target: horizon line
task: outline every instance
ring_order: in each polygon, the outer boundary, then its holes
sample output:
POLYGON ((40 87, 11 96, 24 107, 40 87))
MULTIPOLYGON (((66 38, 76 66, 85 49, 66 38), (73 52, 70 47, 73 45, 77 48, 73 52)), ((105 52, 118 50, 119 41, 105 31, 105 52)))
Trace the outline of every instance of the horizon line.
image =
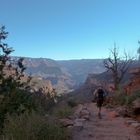
POLYGON ((25 56, 21 56, 9 55, 12 57, 17 57, 21 58, 21 57, 25 58, 36 59, 49 59, 57 61, 67 61, 80 60, 102 60, 107 58, 77 58, 63 59, 58 59, 45 57, 39 57, 25 56))

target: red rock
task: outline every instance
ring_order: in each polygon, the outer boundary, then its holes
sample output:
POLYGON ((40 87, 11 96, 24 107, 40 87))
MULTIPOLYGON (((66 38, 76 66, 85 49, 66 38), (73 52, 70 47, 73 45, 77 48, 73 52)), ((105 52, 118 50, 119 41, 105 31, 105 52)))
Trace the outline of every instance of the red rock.
POLYGON ((113 112, 109 112, 108 116, 109 114, 109 117, 114 118, 119 117, 119 114, 115 111, 111 111, 113 112))
POLYGON ((140 108, 140 98, 136 99, 133 103, 133 108, 135 109, 140 108))
POLYGON ((136 132, 139 136, 140 134, 140 127, 136 128, 136 132))

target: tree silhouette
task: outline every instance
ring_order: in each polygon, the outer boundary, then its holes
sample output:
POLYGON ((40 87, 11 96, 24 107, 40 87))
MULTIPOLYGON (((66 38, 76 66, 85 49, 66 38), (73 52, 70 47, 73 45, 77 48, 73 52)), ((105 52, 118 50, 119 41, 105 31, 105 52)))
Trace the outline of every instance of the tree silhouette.
POLYGON ((5 26, 1 26, 3 27, 0 27, 0 128, 2 128, 5 117, 7 113, 11 114, 14 113, 18 114, 22 113, 26 110, 28 110, 32 108, 33 106, 33 104, 30 97, 31 94, 25 90, 25 89, 27 82, 23 83, 21 79, 24 77, 24 72, 25 68, 23 64, 23 58, 18 59, 20 60, 15 60, 10 57, 10 55, 14 50, 10 47, 4 42, 8 35, 8 32, 5 31, 5 26))
POLYGON ((116 44, 114 44, 114 48, 110 50, 111 54, 112 55, 108 58, 104 60, 104 65, 106 69, 110 72, 111 72, 113 80, 114 88, 115 91, 119 90, 120 84, 123 79, 125 74, 129 68, 132 62, 132 58, 130 58, 126 52, 124 52, 124 56, 121 58, 120 59, 118 48, 117 50, 116 44))

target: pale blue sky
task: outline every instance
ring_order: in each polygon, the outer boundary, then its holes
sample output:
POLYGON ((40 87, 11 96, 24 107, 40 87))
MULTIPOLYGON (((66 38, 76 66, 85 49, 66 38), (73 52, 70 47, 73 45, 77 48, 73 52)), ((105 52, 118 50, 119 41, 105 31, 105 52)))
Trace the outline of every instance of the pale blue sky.
POLYGON ((129 51, 130 53, 135 54, 138 47, 138 43, 137 43, 140 38, 140 0, 0 0, 0 24, 5 25, 9 34, 7 43, 16 50, 13 55, 19 56, 38 57, 42 57, 56 59, 71 59, 102 58, 107 57, 109 53, 108 49, 113 47, 114 42, 116 42, 121 51, 125 49, 129 51))

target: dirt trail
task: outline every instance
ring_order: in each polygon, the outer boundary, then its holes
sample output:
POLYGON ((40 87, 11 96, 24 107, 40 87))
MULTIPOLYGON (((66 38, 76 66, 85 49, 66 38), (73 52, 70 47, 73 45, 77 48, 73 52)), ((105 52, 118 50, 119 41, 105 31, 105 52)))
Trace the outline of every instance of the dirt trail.
POLYGON ((114 118, 109 116, 109 112, 107 109, 103 108, 102 113, 102 119, 100 119, 98 118, 96 105, 93 103, 89 103, 91 104, 86 104, 86 105, 91 115, 90 116, 90 120, 84 122, 83 129, 79 130, 75 130, 73 134, 73 140, 140 140, 140 137, 136 135, 135 131, 133 127, 128 127, 125 123, 125 122, 127 119, 128 118, 116 117, 114 118))

